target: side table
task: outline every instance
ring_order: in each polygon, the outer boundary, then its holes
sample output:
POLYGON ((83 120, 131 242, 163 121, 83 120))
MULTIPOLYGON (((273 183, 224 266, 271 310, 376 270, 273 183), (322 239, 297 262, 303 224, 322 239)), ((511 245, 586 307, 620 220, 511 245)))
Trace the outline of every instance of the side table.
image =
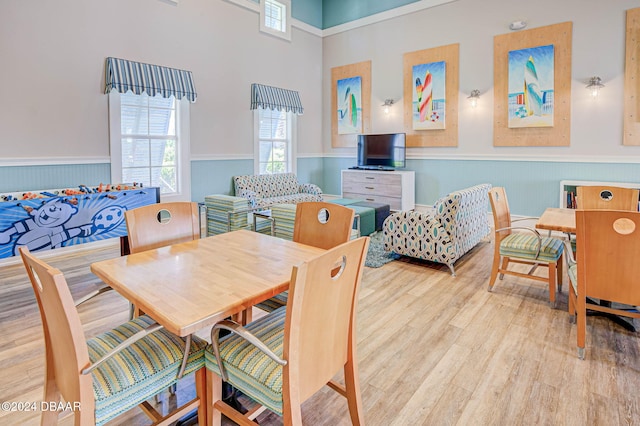
POLYGON ((271 214, 271 210, 262 210, 260 211, 253 212, 253 230, 257 232, 258 231, 257 224, 257 219, 259 218, 267 220, 270 222, 270 235, 275 237, 275 221, 271 214))

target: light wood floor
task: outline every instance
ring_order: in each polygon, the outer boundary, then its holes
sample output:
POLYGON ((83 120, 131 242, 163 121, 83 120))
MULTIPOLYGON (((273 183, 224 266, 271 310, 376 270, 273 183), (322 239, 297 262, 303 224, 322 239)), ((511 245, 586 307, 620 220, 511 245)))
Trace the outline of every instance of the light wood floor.
MULTIPOLYGON (((492 243, 483 242, 456 264, 457 277, 452 278, 445 266, 402 259, 376 269, 366 269, 361 289, 358 320, 358 350, 363 401, 368 425, 640 425, 640 336, 626 331, 603 318, 587 318, 587 358, 583 362, 576 357, 576 329, 568 320, 566 293, 560 294, 558 310, 548 308, 548 296, 541 283, 513 277, 497 283, 492 294, 486 291, 492 255, 492 243)), ((34 297, 21 265, 0 267, 0 401, 40 401, 42 392, 43 352, 40 321, 34 297)), ((128 303, 114 292, 82 306, 80 314, 88 336, 126 321, 128 303)), ((84 254, 47 259, 66 273, 74 298, 84 294, 98 282, 88 271, 88 264, 100 258, 118 256, 117 250, 100 250, 84 254)), ((348 409, 343 399, 327 388, 305 402, 303 416, 306 425, 349 425, 348 409)), ((37 425, 39 413, 0 413, 0 425, 37 425)), ((112 424, 150 424, 140 410, 135 409, 112 424)), ((193 386, 187 381, 180 385, 178 399, 184 400, 193 394, 193 386)), ((273 425, 281 424, 280 418, 272 414, 260 417, 260 424, 273 425)), ((68 415, 59 424, 72 424, 68 415)))

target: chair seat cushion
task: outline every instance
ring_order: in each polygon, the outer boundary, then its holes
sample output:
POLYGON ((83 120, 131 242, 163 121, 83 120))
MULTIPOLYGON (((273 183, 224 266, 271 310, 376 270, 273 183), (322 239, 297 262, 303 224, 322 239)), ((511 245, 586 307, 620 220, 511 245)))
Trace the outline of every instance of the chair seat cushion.
POLYGON ((564 245, 562 241, 556 238, 551 238, 545 237, 541 238, 540 252, 538 257, 536 257, 538 243, 538 239, 535 235, 526 233, 512 233, 503 239, 500 244, 500 255, 509 257, 522 258, 530 260, 538 260, 548 262, 556 262, 562 254, 564 245))
MULTIPOLYGON (((229 378, 229 383, 257 402, 278 414, 282 415, 282 367, 257 348, 239 336, 232 333, 220 339, 220 354, 229 378)), ((286 307, 282 307, 250 323, 245 328, 263 342, 276 354, 281 358, 283 351, 284 330, 286 311, 286 307)), ((206 368, 220 375, 215 355, 210 345, 205 352, 205 362, 206 368)))
POLYGON ((257 307, 267 312, 271 312, 282 307, 282 306, 286 306, 288 298, 288 291, 285 291, 269 299, 255 305, 257 307))
MULTIPOLYGON (((96 425, 100 425, 132 408, 175 383, 182 363, 185 344, 184 340, 163 329, 139 340, 116 354, 92 372, 94 394, 96 403, 95 416, 96 425)), ((98 360, 129 337, 155 323, 149 316, 140 316, 110 331, 88 340, 89 356, 92 363, 98 360)), ((204 352, 207 342, 193 335, 185 375, 204 367, 204 352)))

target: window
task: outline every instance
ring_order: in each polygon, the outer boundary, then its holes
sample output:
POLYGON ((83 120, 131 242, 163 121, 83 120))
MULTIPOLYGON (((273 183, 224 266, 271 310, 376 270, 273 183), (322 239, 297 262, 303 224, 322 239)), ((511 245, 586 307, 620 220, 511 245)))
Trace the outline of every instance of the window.
POLYGON ((293 129, 295 129, 295 119, 296 115, 291 112, 259 108, 254 111, 256 123, 254 132, 255 148, 256 157, 254 163, 254 171, 258 174, 269 174, 276 173, 295 172, 295 139, 293 129))
POLYGON ((260 30, 267 33, 283 38, 287 40, 291 40, 291 7, 290 0, 261 0, 260 30))
POLYGON ((110 118, 112 181, 127 183, 139 182, 146 186, 159 187, 162 201, 190 200, 188 121, 189 104, 186 100, 176 101, 175 97, 165 98, 159 95, 151 97, 145 93, 138 95, 128 92, 123 94, 112 92, 110 96, 110 118))

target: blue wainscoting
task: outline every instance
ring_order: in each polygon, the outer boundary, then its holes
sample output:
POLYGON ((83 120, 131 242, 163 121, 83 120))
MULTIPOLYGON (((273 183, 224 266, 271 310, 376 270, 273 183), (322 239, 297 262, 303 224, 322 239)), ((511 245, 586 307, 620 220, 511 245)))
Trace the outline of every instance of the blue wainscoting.
MULTIPOLYGON (((628 163, 549 162, 545 161, 526 161, 407 159, 407 169, 416 171, 416 204, 431 205, 439 198, 452 191, 481 183, 489 183, 495 186, 505 186, 508 195, 511 212, 517 215, 538 216, 548 207, 558 207, 560 192, 559 184, 561 180, 574 180, 620 182, 640 182, 640 164, 628 163)), ((340 171, 354 165, 355 161, 351 158, 324 158, 324 193, 340 194, 340 171)))
MULTIPOLYGON (((512 213, 518 215, 539 216, 546 207, 558 206, 560 194, 559 184, 561 180, 576 180, 618 182, 640 182, 640 164, 632 163, 521 161, 428 159, 407 159, 407 169, 416 171, 416 204, 431 205, 439 198, 452 191, 485 182, 506 188, 512 213)), ((0 193, 72 187, 82 184, 93 186, 110 182, 110 165, 106 163, 90 164, 32 166, 0 166, 0 193)), ((233 194, 232 175, 253 174, 253 159, 248 159, 234 160, 212 160, 192 161, 192 200, 203 201, 205 196, 211 194, 233 194)), ((356 164, 353 157, 318 157, 298 158, 297 173, 300 182, 309 182, 319 185, 326 194, 340 195, 341 189, 341 171, 356 164)))
MULTIPOLYGON (((234 191, 232 177, 236 175, 254 174, 254 165, 252 159, 240 160, 202 160, 192 161, 191 168, 192 184, 192 200, 197 201, 203 201, 206 195, 217 194, 233 195, 234 191)), ((323 188, 323 178, 325 174, 323 168, 323 157, 312 157, 310 158, 299 158, 297 161, 297 174, 299 183, 313 183, 323 188)))
POLYGON ((238 175, 253 174, 253 159, 249 160, 212 160, 192 161, 191 166, 191 172, 192 180, 191 184, 192 200, 197 202, 204 201, 204 197, 208 195, 217 194, 233 195, 234 191, 232 179, 233 175, 238 175))
POLYGON ((111 183, 110 176, 110 163, 100 163, 96 164, 43 165, 31 166, 0 166, 0 193, 29 191, 62 188, 74 188, 81 184, 89 186, 96 186, 102 183, 106 184, 111 183))

